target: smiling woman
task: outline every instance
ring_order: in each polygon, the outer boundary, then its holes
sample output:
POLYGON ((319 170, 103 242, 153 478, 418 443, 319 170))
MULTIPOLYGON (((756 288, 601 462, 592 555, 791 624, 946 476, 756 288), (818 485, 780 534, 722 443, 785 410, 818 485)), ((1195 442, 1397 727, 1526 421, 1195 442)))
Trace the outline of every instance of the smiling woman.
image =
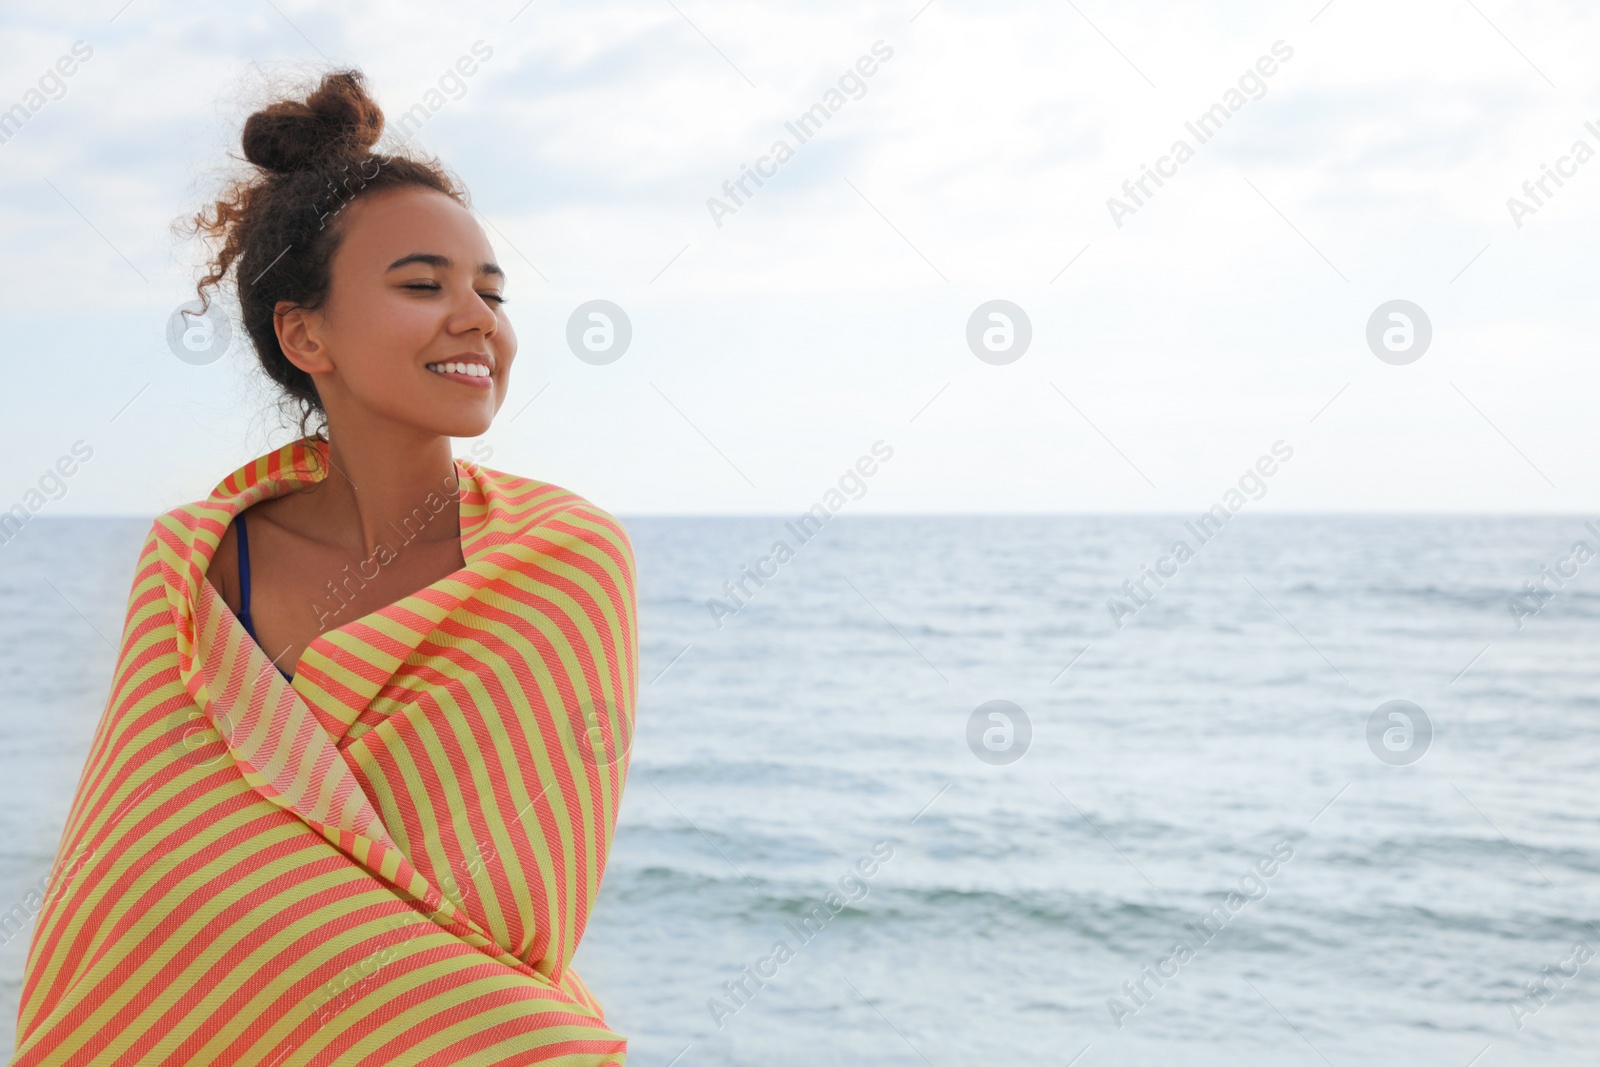
POLYGON ((435 162, 372 152, 385 123, 357 71, 336 71, 304 99, 280 99, 249 117, 241 140, 254 172, 193 223, 221 243, 199 295, 230 277, 261 367, 298 411, 301 437, 236 469, 205 498, 157 517, 139 558, 113 684, 57 854, 90 857, 42 906, 27 962, 15 1064, 520 1064, 621 1065, 627 1047, 570 965, 603 875, 627 769, 637 687, 634 554, 617 519, 569 490, 452 457, 451 438, 484 434, 505 398, 517 342, 504 310, 505 277, 458 184, 435 162))

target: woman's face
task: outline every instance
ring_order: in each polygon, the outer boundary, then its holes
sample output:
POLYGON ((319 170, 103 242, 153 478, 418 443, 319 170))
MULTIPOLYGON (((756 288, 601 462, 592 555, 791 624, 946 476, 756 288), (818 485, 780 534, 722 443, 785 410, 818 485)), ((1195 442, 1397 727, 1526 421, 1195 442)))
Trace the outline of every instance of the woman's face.
POLYGON ((386 189, 354 200, 334 217, 345 234, 331 261, 331 289, 323 308, 311 312, 281 301, 275 321, 281 346, 294 364, 312 375, 332 429, 355 431, 389 422, 433 435, 468 439, 485 433, 506 395, 517 341, 501 306, 505 277, 494 264, 491 247, 472 214, 448 195, 421 186, 386 189))

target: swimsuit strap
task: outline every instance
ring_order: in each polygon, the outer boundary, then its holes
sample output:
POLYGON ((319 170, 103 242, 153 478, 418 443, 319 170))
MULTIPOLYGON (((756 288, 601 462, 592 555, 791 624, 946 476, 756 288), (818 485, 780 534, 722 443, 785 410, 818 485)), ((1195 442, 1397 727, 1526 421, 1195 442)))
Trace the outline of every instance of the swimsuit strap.
POLYGON ((255 635, 250 617, 250 571, 249 567, 247 526, 244 513, 240 512, 235 521, 238 534, 238 567, 241 591, 241 609, 238 617, 246 630, 254 639, 255 635))

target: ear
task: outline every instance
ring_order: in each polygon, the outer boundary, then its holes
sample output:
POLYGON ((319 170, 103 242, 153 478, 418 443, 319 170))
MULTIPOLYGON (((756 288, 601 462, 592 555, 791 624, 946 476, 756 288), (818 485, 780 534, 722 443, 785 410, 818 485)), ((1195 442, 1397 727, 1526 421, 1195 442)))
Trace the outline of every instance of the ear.
POLYGON ((322 320, 320 312, 305 309, 289 301, 278 301, 274 311, 274 328, 280 347, 291 364, 311 375, 328 372, 334 369, 328 348, 320 339, 322 320))

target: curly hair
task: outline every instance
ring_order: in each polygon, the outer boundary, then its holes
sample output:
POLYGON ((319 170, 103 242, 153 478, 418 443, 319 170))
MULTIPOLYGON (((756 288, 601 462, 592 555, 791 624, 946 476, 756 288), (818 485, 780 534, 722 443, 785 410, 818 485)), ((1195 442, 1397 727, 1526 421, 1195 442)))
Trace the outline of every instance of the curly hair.
POLYGON ((281 349, 275 329, 275 311, 280 301, 313 311, 323 306, 331 288, 331 261, 343 237, 340 210, 355 199, 388 188, 413 185, 438 190, 470 208, 467 190, 435 159, 371 151, 385 127, 382 110, 368 93, 360 70, 346 69, 323 73, 319 86, 303 99, 279 99, 249 115, 242 132, 243 158, 258 169, 229 183, 218 200, 189 219, 188 234, 200 233, 219 244, 196 288, 203 315, 210 306, 210 292, 230 275, 245 326, 264 372, 280 388, 286 405, 298 407, 301 436, 312 436, 308 426, 313 417, 321 419, 314 435, 326 440, 327 414, 310 375, 292 364, 281 349))

